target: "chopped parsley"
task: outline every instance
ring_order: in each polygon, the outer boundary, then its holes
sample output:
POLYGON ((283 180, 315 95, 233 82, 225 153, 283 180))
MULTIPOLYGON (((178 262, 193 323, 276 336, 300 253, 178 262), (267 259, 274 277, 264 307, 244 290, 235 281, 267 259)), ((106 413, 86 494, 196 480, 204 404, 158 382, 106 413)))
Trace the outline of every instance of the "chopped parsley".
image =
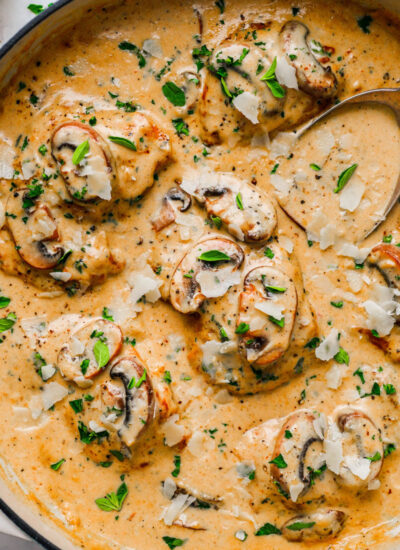
POLYGON ((102 316, 103 319, 114 322, 114 318, 113 317, 110 313, 107 307, 103 307, 102 316))
POLYGON ((110 359, 110 352, 108 347, 105 343, 100 340, 98 340, 95 344, 93 348, 93 351, 96 362, 100 369, 106 366, 110 359))
POLYGON ((127 41, 124 41, 118 44, 119 49, 133 53, 137 56, 139 63, 139 67, 142 68, 147 65, 146 64, 146 60, 141 50, 134 44, 127 41))
POLYGON ((185 92, 173 82, 169 81, 162 86, 162 91, 167 100, 175 106, 184 106, 186 102, 185 92))
POLYGON ((50 468, 55 471, 58 471, 61 467, 66 461, 63 457, 62 459, 57 462, 50 465, 50 468))
POLYGON ((181 466, 181 458, 179 455, 175 455, 174 458, 174 464, 175 468, 174 469, 171 473, 172 476, 176 478, 179 475, 181 466))
POLYGON ((10 298, 4 296, 0 296, 0 309, 5 308, 10 304, 11 300, 10 298))
POLYGON ((90 141, 86 140, 79 145, 78 145, 73 154, 72 158, 72 162, 74 165, 78 165, 84 159, 85 155, 89 153, 90 147, 89 142, 90 141))
POLYGON ((346 169, 340 174, 338 179, 336 188, 334 189, 334 193, 338 193, 339 192, 343 189, 350 179, 354 173, 358 166, 359 165, 355 163, 346 169))
POLYGON ((162 538, 169 548, 172 549, 179 547, 183 545, 185 541, 181 539, 173 537, 167 536, 163 536, 162 538))
POLYGON ((312 528, 315 524, 315 522, 302 522, 298 521, 300 522, 295 522, 292 524, 285 527, 288 529, 294 531, 300 531, 300 530, 312 528))
POLYGON ((271 464, 273 464, 277 466, 278 468, 283 469, 287 467, 287 464, 282 455, 283 454, 280 454, 270 461, 268 462, 271 464))
POLYGON ((138 151, 137 150, 136 144, 132 141, 126 138, 118 136, 109 136, 109 140, 113 143, 117 144, 126 148, 134 151, 138 151))
POLYGON ((186 122, 181 118, 177 118, 172 120, 172 123, 178 136, 184 135, 189 136, 189 128, 186 122))
POLYGON ((276 77, 275 73, 277 65, 277 57, 275 57, 270 67, 266 72, 261 78, 262 81, 265 81, 273 96, 277 98, 283 98, 285 95, 285 91, 283 87, 279 83, 276 77))
POLYGON ((109 512, 114 511, 121 511, 123 503, 126 498, 128 494, 128 488, 125 482, 123 482, 118 489, 116 493, 112 492, 107 494, 105 497, 101 498, 95 500, 96 505, 103 511, 109 512))
POLYGON ((75 400, 69 401, 69 403, 74 412, 78 414, 79 413, 83 411, 83 400, 81 399, 77 399, 75 400))
POLYGON ((280 535, 281 533, 280 529, 279 529, 274 525, 270 523, 267 522, 260 528, 256 531, 255 536, 277 535, 280 535))
POLYGON ((362 31, 366 34, 370 34, 370 25, 373 21, 373 18, 369 15, 367 14, 363 16, 358 18, 357 17, 357 21, 358 25, 362 31))
POLYGON ((245 334, 250 329, 249 324, 242 322, 236 327, 235 333, 238 334, 245 334))
POLYGON ((198 258, 200 260, 208 262, 229 261, 231 260, 231 257, 224 253, 218 250, 210 250, 201 254, 198 258))

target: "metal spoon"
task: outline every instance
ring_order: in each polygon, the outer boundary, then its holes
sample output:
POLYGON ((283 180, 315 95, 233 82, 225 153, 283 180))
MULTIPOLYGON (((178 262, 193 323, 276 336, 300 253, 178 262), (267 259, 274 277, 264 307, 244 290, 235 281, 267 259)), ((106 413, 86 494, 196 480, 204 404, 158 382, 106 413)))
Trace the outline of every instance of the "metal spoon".
MULTIPOLYGON (((348 98, 333 106, 320 115, 305 124, 297 133, 297 140, 318 123, 344 106, 351 104, 372 103, 387 105, 394 113, 400 127, 400 88, 384 88, 371 90, 357 94, 348 98)), ((381 219, 364 235, 363 239, 369 236, 385 219, 393 207, 396 203, 400 196, 400 175, 396 186, 381 219)))

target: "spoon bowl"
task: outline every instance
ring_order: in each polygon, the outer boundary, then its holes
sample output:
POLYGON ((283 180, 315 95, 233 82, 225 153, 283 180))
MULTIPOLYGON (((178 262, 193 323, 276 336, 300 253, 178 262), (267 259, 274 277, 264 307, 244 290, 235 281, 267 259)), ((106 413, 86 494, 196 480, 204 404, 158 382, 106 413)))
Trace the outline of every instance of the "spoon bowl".
MULTIPOLYGON (((297 133, 297 140, 319 123, 331 115, 349 104, 358 105, 364 103, 373 103, 387 106, 392 110, 395 115, 398 124, 400 127, 400 88, 384 88, 366 91, 347 98, 325 111, 320 115, 305 124, 297 133)), ((375 223, 363 236, 362 240, 368 237, 371 233, 375 231, 390 212, 400 197, 400 174, 391 197, 388 201, 385 210, 382 214, 382 218, 375 223)))

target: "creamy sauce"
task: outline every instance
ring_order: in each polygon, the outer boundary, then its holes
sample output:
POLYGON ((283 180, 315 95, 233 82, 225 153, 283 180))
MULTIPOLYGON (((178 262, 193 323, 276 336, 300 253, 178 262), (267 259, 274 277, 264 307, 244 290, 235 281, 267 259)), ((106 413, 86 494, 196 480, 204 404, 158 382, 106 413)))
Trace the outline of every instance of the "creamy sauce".
POLYGON ((191 548, 308 548, 322 510, 335 510, 335 532, 331 524, 313 540, 314 548, 370 548, 383 541, 398 539, 398 390, 397 262, 388 256, 375 261, 369 251, 378 244, 394 245, 400 241, 398 204, 374 233, 362 242, 365 231, 379 219, 398 176, 400 136, 391 111, 375 106, 345 108, 294 142, 292 130, 322 110, 336 94, 340 100, 362 90, 396 86, 400 78, 398 24, 377 11, 370 22, 361 7, 347 2, 254 3, 228 0, 223 13, 213 2, 189 3, 125 2, 117 8, 91 11, 66 35, 55 37, 22 69, 1 98, 0 269, 1 422, 0 453, 3 477, 48 520, 58 525, 77 545, 85 549, 122 548, 161 549, 173 544, 191 548), (294 19, 310 28, 313 74, 301 74, 293 49, 283 51, 281 28, 294 19), (299 484, 296 444, 308 430, 315 434, 303 466, 307 474, 299 484), (98 499, 120 488, 126 497, 107 509, 98 499), (333 192, 343 170, 358 164, 337 193, 333 192), (227 71, 216 75, 201 65, 211 62, 227 71), (292 412, 308 410, 298 426, 292 412), (362 415, 345 423, 349 410, 362 415), (218 250, 216 261, 201 254, 218 250), (343 457, 332 451, 339 439, 343 457), (64 134, 59 125, 74 122, 64 134), (277 56, 277 71, 268 71, 277 56))

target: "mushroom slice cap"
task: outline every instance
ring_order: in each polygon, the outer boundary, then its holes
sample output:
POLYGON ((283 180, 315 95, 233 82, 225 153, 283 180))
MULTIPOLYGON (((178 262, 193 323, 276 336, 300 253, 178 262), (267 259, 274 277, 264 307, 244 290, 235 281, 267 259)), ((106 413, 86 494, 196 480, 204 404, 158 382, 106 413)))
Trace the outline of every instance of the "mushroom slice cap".
POLYGON ((369 416, 361 410, 350 410, 343 411, 338 414, 336 418, 336 423, 342 435, 342 444, 343 460, 341 464, 338 479, 340 483, 350 488, 359 489, 368 485, 368 483, 378 477, 382 467, 384 455, 384 451, 380 431, 369 416))
POLYGON ((67 122, 58 126, 53 134, 51 142, 52 154, 58 165, 68 191, 75 201, 82 203, 92 202, 100 199, 105 200, 111 200, 113 173, 113 164, 112 157, 107 144, 94 129, 79 122, 67 122), (77 148, 87 142, 87 153, 75 164, 74 154, 77 148))
POLYGON ((321 510, 314 513, 294 517, 288 520, 281 528, 282 534, 288 541, 295 542, 315 542, 336 537, 343 528, 346 518, 346 514, 340 510, 328 509, 330 510, 321 510))
POLYGON ((60 237, 56 221, 46 203, 40 201, 39 198, 30 199, 31 189, 27 188, 12 191, 7 202, 7 212, 10 214, 7 219, 8 226, 16 245, 17 250, 24 261, 36 269, 49 269, 55 267, 61 258, 64 252, 60 242, 60 237))
POLYGON ((114 323, 110 321, 101 319, 97 319, 87 324, 71 335, 69 341, 63 345, 59 353, 57 363, 63 377, 74 382, 83 387, 90 385, 93 378, 105 369, 105 368, 120 351, 122 344, 122 333, 120 328, 114 323))
POLYGON ((178 72, 177 77, 176 83, 185 93, 186 102, 184 108, 179 108, 179 113, 183 109, 185 113, 194 109, 201 95, 203 80, 203 76, 201 72, 195 72, 192 67, 185 67, 178 72))
POLYGON ((193 194, 200 203, 204 204, 209 216, 220 218, 231 234, 239 240, 251 243, 259 243, 268 240, 276 226, 277 220, 275 207, 271 200, 263 193, 243 181, 224 173, 205 172, 199 176, 193 194))
POLYGON ((192 313, 198 310, 206 298, 216 298, 225 294, 230 287, 240 282, 240 276, 239 269, 244 259, 244 253, 241 247, 229 239, 217 237, 212 237, 199 242, 191 247, 177 266, 172 277, 170 288, 170 300, 173 307, 181 313, 192 313))
POLYGON ((296 74, 299 86, 302 91, 319 98, 328 99, 332 98, 337 92, 337 80, 330 67, 323 67, 314 55, 307 39, 309 32, 308 27, 302 23, 297 21, 289 21, 282 27, 280 35, 283 50, 286 54, 288 62, 296 69, 296 74))
POLYGON ((324 457, 321 434, 318 434, 315 427, 318 417, 314 412, 307 410, 301 410, 290 415, 286 420, 276 438, 270 470, 271 475, 276 485, 295 503, 305 495, 311 486, 314 472, 324 466, 324 457))
POLYGON ((389 244, 379 244, 373 248, 368 258, 369 263, 377 268, 384 278, 387 284, 395 288, 400 288, 400 283, 399 279, 400 271, 400 248, 395 245, 389 244))
POLYGON ((129 447, 134 444, 144 429, 151 421, 155 414, 155 401, 151 381, 147 370, 137 356, 129 355, 120 358, 111 368, 110 373, 110 378, 121 380, 124 388, 124 415, 123 422, 117 433, 122 441, 129 447))
POLYGON ((153 219, 152 224, 155 231, 159 231, 174 222, 176 218, 176 211, 173 205, 174 202, 180 202, 179 212, 185 212, 191 207, 191 197, 182 189, 178 187, 172 187, 167 191, 162 200, 162 206, 156 217, 153 219))
POLYGON ((237 321, 238 326, 249 325, 249 331, 239 335, 241 352, 252 365, 266 366, 278 360, 286 352, 289 347, 295 320, 297 305, 297 292, 293 280, 287 275, 275 267, 267 266, 260 266, 250 270, 245 276, 243 290, 239 297, 239 313, 237 321))

